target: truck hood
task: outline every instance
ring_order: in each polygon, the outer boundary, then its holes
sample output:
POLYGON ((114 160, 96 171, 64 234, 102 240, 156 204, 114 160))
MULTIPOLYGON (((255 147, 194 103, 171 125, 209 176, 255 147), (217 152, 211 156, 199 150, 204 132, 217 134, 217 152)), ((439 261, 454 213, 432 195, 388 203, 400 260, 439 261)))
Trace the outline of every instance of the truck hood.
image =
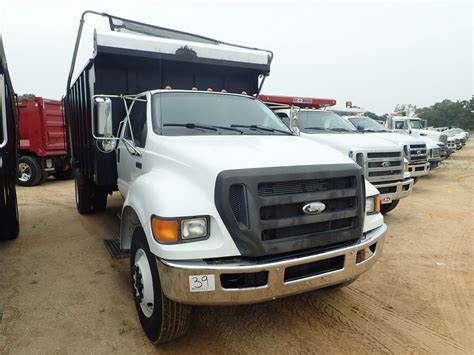
POLYGON ((397 143, 401 145, 420 144, 426 143, 425 142, 425 141, 417 137, 411 137, 413 136, 398 133, 386 132, 373 132, 369 133, 365 133, 368 135, 388 140, 394 143, 397 143))
POLYGON ((172 137, 162 136, 151 139, 147 145, 147 149, 158 155, 161 160, 165 160, 164 164, 176 164, 196 172, 207 172, 215 175, 225 170, 270 167, 333 164, 355 164, 350 158, 327 146, 297 136, 239 135, 223 135, 221 136, 186 136, 172 137))
POLYGON ((327 133, 309 134, 301 133, 302 136, 312 141, 325 144, 335 148, 347 156, 352 149, 363 150, 397 150, 401 149, 399 145, 378 137, 367 134, 351 133, 343 133, 325 134, 327 133))

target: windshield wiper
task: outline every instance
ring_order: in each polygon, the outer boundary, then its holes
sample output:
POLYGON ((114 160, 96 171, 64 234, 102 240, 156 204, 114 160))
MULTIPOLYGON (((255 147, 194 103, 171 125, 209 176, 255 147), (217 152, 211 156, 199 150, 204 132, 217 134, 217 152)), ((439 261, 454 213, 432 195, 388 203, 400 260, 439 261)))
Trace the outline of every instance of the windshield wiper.
POLYGON ((231 127, 247 128, 251 129, 264 131, 271 132, 277 132, 289 135, 293 135, 293 133, 286 131, 272 128, 258 125, 247 125, 231 124, 231 127))
POLYGON ((237 132, 241 134, 245 133, 244 132, 236 128, 222 126, 212 125, 199 124, 191 123, 187 123, 183 124, 179 123, 170 123, 168 124, 163 124, 163 126, 167 126, 184 127, 192 129, 198 128, 199 129, 206 129, 214 131, 216 131, 219 129, 228 130, 237 132))
POLYGON ((352 130, 344 128, 336 127, 338 128, 328 128, 328 130, 339 132, 357 132, 354 130, 352 130))
POLYGON ((238 132, 241 134, 245 133, 243 131, 236 128, 231 127, 221 126, 212 125, 211 127, 217 128, 220 129, 229 130, 233 131, 238 132))
POLYGON ((326 131, 328 129, 321 127, 306 127, 303 129, 316 130, 322 130, 326 131))
POLYGON ((362 131, 364 132, 386 132, 385 130, 375 129, 373 129, 367 128, 362 131))
POLYGON ((205 125, 192 123, 165 123, 167 124, 163 124, 163 127, 167 126, 176 127, 185 127, 191 129, 206 129, 214 131, 217 131, 217 128, 214 127, 209 125, 205 125))

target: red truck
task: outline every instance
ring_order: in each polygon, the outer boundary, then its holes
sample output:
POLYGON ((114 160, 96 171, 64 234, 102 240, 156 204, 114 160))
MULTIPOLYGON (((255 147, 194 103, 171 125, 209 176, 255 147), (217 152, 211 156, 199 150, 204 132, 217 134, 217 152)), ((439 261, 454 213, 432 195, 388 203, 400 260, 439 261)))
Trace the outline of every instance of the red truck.
POLYGON ((60 180, 72 178, 73 172, 67 150, 67 144, 62 102, 57 100, 51 100, 38 97, 32 99, 22 99, 17 105, 19 116, 19 137, 20 141, 19 158, 19 174, 17 179, 17 183, 22 186, 32 186, 37 185, 43 182, 51 175, 60 180))

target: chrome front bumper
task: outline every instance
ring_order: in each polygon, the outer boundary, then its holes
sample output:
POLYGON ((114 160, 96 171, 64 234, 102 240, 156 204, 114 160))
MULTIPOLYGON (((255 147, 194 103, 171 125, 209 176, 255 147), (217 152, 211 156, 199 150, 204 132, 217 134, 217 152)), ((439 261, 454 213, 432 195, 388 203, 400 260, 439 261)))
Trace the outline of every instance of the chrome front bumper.
POLYGON ((382 184, 376 183, 372 183, 376 188, 380 190, 384 188, 396 188, 395 192, 383 193, 381 190, 380 195, 381 203, 383 203, 385 197, 389 197, 393 200, 399 200, 406 197, 411 194, 414 182, 413 178, 409 178, 399 182, 382 184))
POLYGON ((428 175, 430 170, 430 164, 431 163, 427 162, 426 163, 409 165, 409 172, 411 177, 418 177, 428 175))
POLYGON ((367 233, 354 245, 313 255, 273 262, 261 263, 242 261, 242 262, 211 264, 201 261, 173 261, 157 259, 158 270, 163 291, 167 297, 179 303, 201 305, 224 305, 257 303, 304 292, 340 283, 353 279, 370 269, 380 256, 382 252, 387 226, 384 224, 367 233), (237 288, 224 288, 221 283, 221 276, 231 274, 255 273, 268 272, 267 280, 265 285, 257 287, 237 288), (304 277, 285 281, 287 268, 308 264, 309 270, 315 262, 334 260, 343 260, 340 268, 318 273, 317 275, 304 277), (191 292, 190 278, 201 275, 213 275, 215 282, 215 287, 214 291, 198 292, 191 292))

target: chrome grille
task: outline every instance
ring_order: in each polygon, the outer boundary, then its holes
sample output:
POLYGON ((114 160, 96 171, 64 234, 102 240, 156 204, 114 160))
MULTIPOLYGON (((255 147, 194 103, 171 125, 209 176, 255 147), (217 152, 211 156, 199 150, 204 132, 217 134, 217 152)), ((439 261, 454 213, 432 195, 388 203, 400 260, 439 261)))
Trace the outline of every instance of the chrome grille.
POLYGON ((398 151, 394 152, 367 152, 367 179, 371 182, 376 182, 400 180, 403 179, 403 155, 402 151, 398 151))
POLYGON ((427 149, 426 144, 413 144, 409 146, 409 150, 408 159, 410 163, 410 164, 421 163, 426 163, 427 161, 427 149))

